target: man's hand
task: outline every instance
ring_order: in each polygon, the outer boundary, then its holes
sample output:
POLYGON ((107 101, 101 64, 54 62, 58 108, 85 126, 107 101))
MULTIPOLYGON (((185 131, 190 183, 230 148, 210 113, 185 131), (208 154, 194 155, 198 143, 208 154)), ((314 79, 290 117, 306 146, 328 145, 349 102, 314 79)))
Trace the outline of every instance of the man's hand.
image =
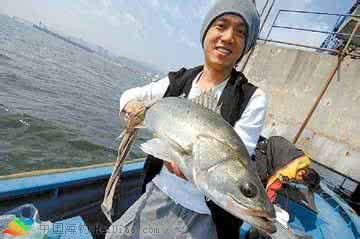
MULTIPOLYGON (((127 121, 129 119, 142 109, 144 108, 144 103, 140 101, 134 100, 132 100, 128 102, 123 109, 123 111, 121 111, 125 113, 125 120, 127 121)), ((121 119, 121 113, 120 111, 119 116, 121 119)))
MULTIPOLYGON (((144 102, 139 101, 135 100, 132 100, 128 102, 123 109, 123 111, 121 111, 125 113, 125 120, 127 121, 132 118, 135 114, 144 108, 144 102)), ((175 163, 164 162, 164 164, 170 172, 183 179, 187 180, 186 178, 180 170, 175 163)), ((121 116, 119 113, 119 117, 121 118, 121 116)))
POLYGON ((169 171, 170 172, 174 174, 179 177, 184 179, 187 180, 186 178, 174 162, 164 162, 164 164, 169 171))

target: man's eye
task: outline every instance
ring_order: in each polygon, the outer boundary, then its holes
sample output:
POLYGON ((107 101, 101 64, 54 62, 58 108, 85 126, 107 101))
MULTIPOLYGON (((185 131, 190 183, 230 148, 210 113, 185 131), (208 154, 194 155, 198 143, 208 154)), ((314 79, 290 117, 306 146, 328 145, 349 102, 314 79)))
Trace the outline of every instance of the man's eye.
POLYGON ((225 27, 224 24, 218 24, 215 26, 219 29, 223 29, 225 27))
POLYGON ((236 31, 238 35, 243 36, 247 35, 246 34, 244 30, 238 30, 236 31))

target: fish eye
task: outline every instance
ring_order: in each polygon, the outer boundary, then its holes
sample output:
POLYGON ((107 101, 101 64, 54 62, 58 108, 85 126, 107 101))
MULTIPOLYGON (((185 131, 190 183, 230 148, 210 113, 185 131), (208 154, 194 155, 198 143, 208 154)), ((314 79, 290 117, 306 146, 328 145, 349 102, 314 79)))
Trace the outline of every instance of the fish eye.
POLYGON ((253 183, 247 182, 245 182, 240 185, 240 190, 245 197, 249 198, 253 198, 257 195, 257 191, 258 191, 256 187, 253 183))

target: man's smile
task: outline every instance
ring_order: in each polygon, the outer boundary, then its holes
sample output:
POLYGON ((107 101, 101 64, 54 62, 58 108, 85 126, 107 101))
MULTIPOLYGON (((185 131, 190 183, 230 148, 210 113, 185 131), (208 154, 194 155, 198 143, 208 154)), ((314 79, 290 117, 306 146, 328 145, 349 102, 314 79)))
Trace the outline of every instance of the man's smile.
POLYGON ((215 48, 216 50, 224 55, 230 55, 232 52, 232 50, 228 48, 220 46, 215 48))

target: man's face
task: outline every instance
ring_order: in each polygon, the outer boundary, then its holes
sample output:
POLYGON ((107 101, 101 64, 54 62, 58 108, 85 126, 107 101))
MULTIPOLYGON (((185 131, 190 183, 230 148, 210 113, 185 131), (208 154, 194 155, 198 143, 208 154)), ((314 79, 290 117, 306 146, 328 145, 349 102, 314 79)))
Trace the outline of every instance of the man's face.
POLYGON ((242 54, 244 50, 247 32, 246 26, 242 18, 236 15, 229 14, 225 14, 217 19, 210 27, 205 37, 204 42, 204 50, 205 60, 208 65, 219 67, 233 67, 242 54))

